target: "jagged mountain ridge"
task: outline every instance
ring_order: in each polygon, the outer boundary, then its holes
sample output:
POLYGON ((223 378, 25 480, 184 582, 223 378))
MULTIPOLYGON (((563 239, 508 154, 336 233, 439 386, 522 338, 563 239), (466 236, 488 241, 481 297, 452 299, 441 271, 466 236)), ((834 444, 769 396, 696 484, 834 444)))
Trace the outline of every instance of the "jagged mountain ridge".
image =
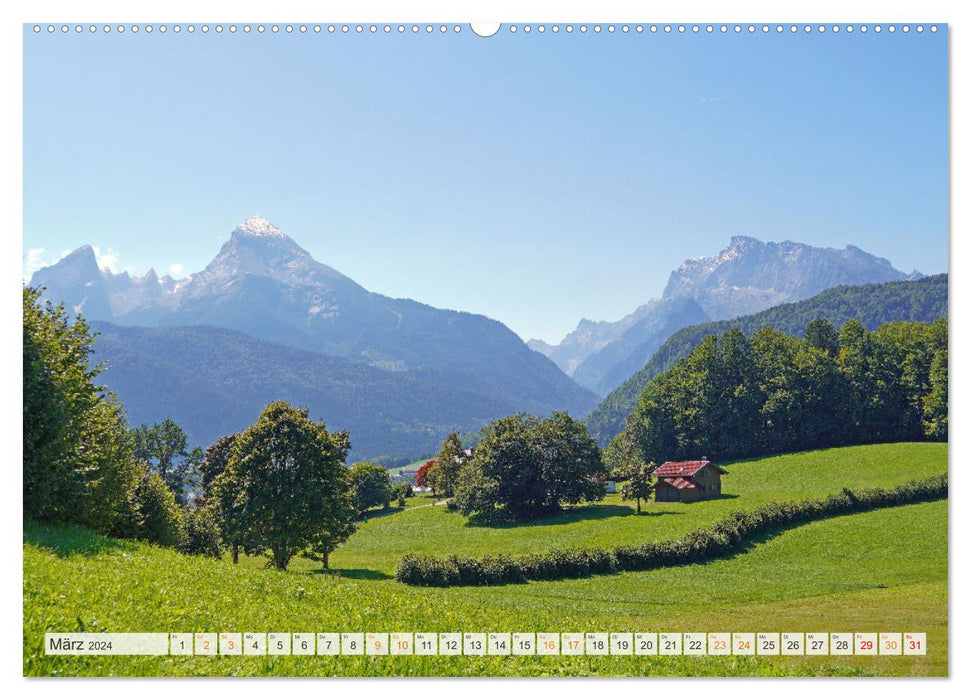
POLYGON ((918 279, 924 276, 917 271, 907 274, 895 269, 889 261, 872 255, 851 244, 842 249, 816 247, 791 241, 763 242, 749 236, 733 236, 729 245, 716 256, 688 260, 672 273, 661 298, 694 298, 713 320, 725 320, 757 312, 777 305, 807 298, 826 289, 845 284, 861 284, 918 279))
POLYGON ((531 340, 531 347, 545 354, 579 383, 602 395, 608 394, 645 363, 667 338, 657 336, 660 327, 669 335, 689 325, 710 321, 728 320, 786 303, 802 300, 835 286, 921 279, 922 275, 917 271, 907 274, 895 269, 888 260, 874 256, 850 244, 842 249, 816 247, 791 241, 763 242, 749 236, 734 236, 727 247, 716 255, 688 260, 671 273, 661 297, 643 305, 617 322, 595 322, 584 319, 558 346, 531 340), (664 307, 660 302, 691 299, 698 307, 664 307))
POLYGON ((159 279, 152 273, 138 279, 98 269, 92 248, 82 247, 56 264, 36 272, 30 284, 46 286, 46 296, 83 314, 87 319, 127 326, 170 328, 206 325, 240 332, 252 337, 398 372, 420 372, 424 376, 507 407, 542 414, 561 409, 580 415, 596 406, 597 396, 573 382, 542 354, 530 350, 515 333, 497 321, 479 315, 435 308, 409 299, 396 299, 373 293, 336 270, 315 260, 309 253, 267 220, 252 216, 235 229, 212 261, 201 271, 184 280, 159 279))

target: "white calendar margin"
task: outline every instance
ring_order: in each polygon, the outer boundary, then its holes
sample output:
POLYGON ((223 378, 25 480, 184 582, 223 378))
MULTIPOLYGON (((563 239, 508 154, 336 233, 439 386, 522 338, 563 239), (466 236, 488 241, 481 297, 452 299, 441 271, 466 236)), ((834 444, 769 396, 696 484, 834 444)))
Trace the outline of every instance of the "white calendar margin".
MULTIPOLYGON (((918 16, 959 26, 966 37, 970 26, 967 8, 956 0, 922 0, 919 4, 900 0, 884 0, 880 4, 829 0, 783 4, 767 0, 737 0, 731 4, 714 0, 695 0, 691 3, 647 4, 630 0, 599 0, 595 3, 572 0, 473 0, 463 3, 433 0, 406 3, 382 0, 328 2, 325 10, 310 0, 276 0, 271 7, 257 0, 238 0, 217 10, 195 0, 132 3, 121 0, 49 0, 39 7, 17 2, 0 9, 3 19, 0 46, 0 88, 9 100, 4 119, 3 152, 8 167, 0 170, 0 200, 11 231, 22 231, 22 95, 20 89, 23 72, 21 23, 44 20, 79 19, 156 23, 162 16, 189 23, 238 18, 259 21, 272 14, 272 21, 442 21, 466 23, 472 21, 592 21, 708 22, 723 18, 733 21, 814 22, 911 21, 918 16)), ((951 44, 952 151, 949 162, 953 187, 971 181, 969 138, 953 125, 971 122, 970 90, 952 77, 971 75, 971 46, 965 41, 951 44)), ((753 698, 778 698, 778 687, 759 679, 678 679, 651 679, 652 683, 680 693, 682 698, 709 696, 715 687, 730 682, 732 690, 753 698)), ((949 595, 949 660, 965 658, 971 644, 969 636, 952 634, 950 629, 971 629, 971 608, 962 597, 949 595)), ((453 698, 460 680, 436 679, 397 684, 396 700, 453 698)), ((589 680, 582 684, 557 683, 558 700, 569 700, 624 689, 633 693, 637 679, 589 680)), ((910 700, 920 684, 933 683, 934 697, 958 697, 958 683, 943 684, 921 679, 891 685, 891 679, 870 680, 879 687, 884 700, 910 700)), ((22 627, 22 615, 10 601, 21 600, 23 581, 17 566, 6 567, 2 581, 4 629, 22 627)), ((22 674, 22 637, 18 634, 0 635, 0 658, 5 659, 5 676, 27 683, 22 674)), ((120 688, 117 679, 84 679, 83 684, 105 698, 116 697, 131 700, 132 684, 120 688)), ((284 689, 285 679, 267 679, 256 685, 233 683, 234 699, 265 698, 269 687, 284 689)), ((63 700, 66 689, 82 682, 66 678, 55 684, 30 683, 32 697, 63 700)), ((949 578, 971 581, 971 551, 958 555, 956 543, 949 555, 949 578)), ((786 683, 787 700, 819 700, 819 686, 808 678, 786 683)), ((971 373, 959 372, 951 380, 958 392, 951 392, 951 413, 962 416, 963 396, 971 396, 971 373)), ((826 686, 827 700, 858 697, 860 686, 856 679, 831 679, 826 686)), ((964 230, 971 221, 967 203, 953 193, 950 199, 952 230, 964 230)), ((151 682, 137 684, 138 700, 171 700, 171 686, 151 682)), ((952 273, 960 262, 971 265, 971 242, 952 235, 951 246, 952 273)), ((480 683, 462 685, 463 700, 491 699, 497 687, 479 678, 480 683)), ((23 442, 15 418, 0 422, 0 436, 15 454, 23 442)), ((950 533, 971 531, 969 508, 948 509, 950 533)), ((951 299, 963 308, 971 308, 971 287, 952 274, 951 299)), ((10 332, 0 342, 5 366, 18 366, 19 340, 10 332)), ((951 325, 951 342, 961 351, 971 347, 971 335, 963 325, 951 325)), ((18 280, 21 273, 21 257, 12 253, 0 257, 7 267, 3 279, 18 280)), ((8 512, 16 513, 23 507, 16 483, 1 494, 8 512)), ((954 430, 950 445, 951 459, 970 456, 960 429, 954 430)), ((209 694, 213 688, 211 679, 183 679, 179 687, 209 694)), ((505 692, 536 693, 536 685, 527 680, 504 681, 505 692)), ((22 546, 22 534, 15 527, 3 529, 8 553, 22 546)), ((967 680, 971 673, 966 664, 949 664, 951 678, 967 680)), ((0 321, 9 329, 15 321, 11 294, 0 321)), ((352 693, 361 686, 353 679, 333 679, 328 681, 352 693)), ((18 248, 17 236, 11 235, 6 244, 18 248)), ((11 406, 5 407, 5 417, 12 417, 11 406)), ((968 549, 966 537, 959 548, 968 549)))

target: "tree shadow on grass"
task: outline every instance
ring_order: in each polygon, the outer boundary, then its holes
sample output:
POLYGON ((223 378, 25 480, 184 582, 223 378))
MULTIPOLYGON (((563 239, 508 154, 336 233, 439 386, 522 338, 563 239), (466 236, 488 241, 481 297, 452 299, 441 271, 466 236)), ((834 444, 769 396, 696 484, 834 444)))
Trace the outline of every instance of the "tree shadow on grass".
POLYGON ((345 578, 355 580, 387 580, 393 578, 390 574, 370 569, 338 569, 334 568, 325 570, 321 569, 314 569, 307 572, 311 574, 316 575, 330 576, 336 580, 338 578, 345 578))
POLYGON ((387 508, 383 508, 379 510, 372 510, 366 511, 357 518, 355 522, 360 523, 364 523, 370 520, 390 516, 408 509, 397 506, 390 506, 387 508))
MULTIPOLYGON (((682 505, 692 505, 703 504, 709 502, 738 499, 741 496, 737 494, 723 494, 718 495, 694 501, 686 501, 682 502, 678 501, 673 502, 682 505)), ((663 501, 660 503, 671 503, 667 501, 663 501)))
POLYGON ((132 551, 136 546, 134 542, 121 541, 105 537, 83 527, 71 525, 61 525, 53 526, 35 522, 24 521, 23 544, 30 544, 64 558, 75 555, 92 556, 111 551, 132 551))
POLYGON ((574 507, 568 507, 558 512, 543 515, 536 518, 525 520, 492 520, 479 515, 473 515, 466 521, 466 527, 481 527, 493 529, 504 529, 559 525, 591 520, 602 520, 610 518, 631 516, 644 517, 667 515, 682 515, 679 511, 661 510, 644 510, 639 516, 631 506, 606 504, 574 507))

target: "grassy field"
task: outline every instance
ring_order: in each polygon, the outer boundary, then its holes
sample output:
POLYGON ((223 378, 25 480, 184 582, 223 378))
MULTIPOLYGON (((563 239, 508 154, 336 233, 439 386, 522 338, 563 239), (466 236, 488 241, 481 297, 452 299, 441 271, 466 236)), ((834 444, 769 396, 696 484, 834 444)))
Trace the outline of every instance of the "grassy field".
POLYGON ((732 498, 690 505, 651 504, 640 517, 614 498, 604 504, 577 508, 539 524, 500 528, 475 526, 441 506, 413 508, 370 519, 331 559, 343 576, 324 575, 310 562, 300 562, 287 573, 266 570, 256 557, 235 568, 230 563, 182 556, 168 550, 98 537, 82 529, 26 524, 24 558, 24 673, 30 675, 945 675, 947 671, 947 502, 906 506, 810 523, 754 545, 742 555, 708 564, 574 580, 483 588, 415 589, 394 582, 390 577, 399 554, 420 550, 443 554, 515 553, 571 545, 610 545, 672 536, 716 519, 727 511, 766 502, 830 493, 848 487, 889 486, 946 470, 946 446, 919 444, 871 446, 790 455, 729 465, 723 488, 732 498), (925 657, 587 657, 223 658, 44 657, 41 638, 45 631, 793 631, 927 631, 929 654, 925 657))
POLYGON ((417 470, 432 458, 428 458, 424 459, 421 459, 399 467, 391 467, 386 470, 391 474, 397 474, 404 470, 417 470))
MULTIPOLYGON (((842 448, 784 455, 765 459, 722 464, 730 473, 723 477, 723 498, 696 504, 659 503, 642 506, 642 514, 637 516, 633 503, 622 502, 619 495, 610 495, 600 504, 572 507, 553 517, 516 525, 475 525, 460 514, 442 507, 417 510, 388 518, 370 518, 348 544, 334 553, 331 566, 379 575, 393 574, 398 561, 409 552, 479 556, 492 553, 520 554, 566 547, 607 547, 673 538, 705 526, 735 510, 748 510, 762 503, 822 496, 847 488, 891 487, 906 481, 941 474, 946 468, 946 444, 913 443, 842 448)), ((419 496, 413 502, 428 504, 427 496, 419 496)))

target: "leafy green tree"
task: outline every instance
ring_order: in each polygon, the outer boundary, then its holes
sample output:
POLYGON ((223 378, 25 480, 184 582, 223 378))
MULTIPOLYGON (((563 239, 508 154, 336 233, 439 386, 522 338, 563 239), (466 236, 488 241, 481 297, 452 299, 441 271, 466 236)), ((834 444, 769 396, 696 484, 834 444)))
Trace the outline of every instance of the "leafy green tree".
POLYGON ((924 428, 927 436, 933 439, 947 441, 948 437, 948 350, 946 346, 934 355, 930 371, 930 386, 929 391, 924 399, 924 428))
POLYGON ((353 521, 355 513, 350 501, 346 500, 343 505, 344 513, 330 520, 332 529, 320 531, 305 553, 306 558, 321 562, 322 568, 326 570, 329 566, 329 556, 337 547, 348 539, 356 530, 356 526, 353 521))
POLYGON ((656 467, 655 463, 652 462, 629 468, 624 475, 626 479, 622 485, 621 492, 622 499, 626 501, 635 500, 637 513, 641 513, 641 501, 649 499, 654 492, 655 482, 652 474, 656 467))
POLYGON ((467 460, 466 454, 457 433, 453 432, 446 437, 435 459, 435 465, 429 469, 429 480, 434 483, 433 490, 448 498, 453 496, 459 473, 467 460))
POLYGON ((193 555, 201 555, 216 558, 221 556, 223 549, 223 545, 214 508, 210 506, 198 506, 184 509, 182 515, 182 529, 178 549, 183 553, 193 555))
POLYGON ((806 343, 809 347, 817 349, 832 357, 836 356, 840 351, 839 334, 835 327, 826 318, 819 318, 812 321, 807 325, 804 336, 806 343))
POLYGON ((321 547, 344 531, 349 512, 349 477, 345 462, 350 447, 347 433, 329 433, 323 423, 310 420, 307 409, 294 408, 281 400, 266 406, 255 424, 240 433, 231 451, 227 469, 213 482, 213 491, 222 511, 221 519, 230 524, 231 536, 240 538, 245 551, 254 554, 270 550, 270 565, 285 571, 293 556, 312 547, 321 547))
POLYGON ((95 337, 82 316, 70 317, 62 306, 40 301, 41 290, 25 287, 23 293, 23 501, 25 517, 48 521, 75 522, 102 532, 113 532, 129 516, 128 497, 139 478, 123 413, 115 397, 94 382, 104 367, 88 363, 95 337))
POLYGON ((546 422, 527 414, 519 414, 493 421, 484 429, 474 457, 459 474, 454 503, 463 514, 477 513, 486 518, 522 519, 557 510, 564 503, 578 503, 583 500, 594 501, 603 498, 605 473, 599 449, 587 433, 585 426, 564 413, 554 413, 546 422))
POLYGON ((169 487, 181 503, 185 503, 187 489, 197 483, 199 466, 203 459, 203 452, 198 448, 189 449, 187 436, 179 424, 167 418, 161 422, 150 426, 144 423, 132 431, 136 459, 149 465, 153 472, 158 474, 169 487))
POLYGON ((803 347, 799 340, 771 328, 764 328, 755 333, 750 339, 755 358, 758 389, 763 398, 760 410, 760 431, 759 442, 766 452, 780 452, 795 441, 802 427, 798 407, 798 392, 795 373, 796 359, 803 347))
POLYGON ((371 508, 389 506, 391 497, 391 483, 387 468, 368 462, 361 462, 353 465, 350 470, 351 500, 356 510, 360 514, 371 508))
POLYGON ((200 495, 200 502, 205 502, 207 494, 216 478, 226 471, 232 449, 239 434, 233 433, 219 438, 204 451, 203 457, 199 464, 199 473, 200 477, 199 484, 202 491, 200 495))
POLYGON ((544 486, 541 481, 541 468, 533 438, 540 420, 535 417, 523 413, 491 421, 484 430, 473 460, 460 474, 454 501, 459 511, 466 516, 476 512, 487 519, 497 519, 501 514, 514 519, 527 517, 542 511, 546 500, 544 486))
POLYGON ((210 463, 216 475, 212 480, 209 488, 204 493, 204 503, 213 505, 215 518, 223 540, 230 550, 233 564, 238 564, 240 551, 257 552, 265 550, 264 539, 260 531, 251 528, 253 514, 248 500, 250 491, 255 490, 255 484, 244 483, 238 474, 230 474, 230 467, 237 436, 235 436, 229 449, 225 468, 218 470, 218 462, 210 463))
POLYGON ((534 441, 541 467, 541 477, 546 491, 545 509, 556 511, 563 504, 575 505, 583 501, 591 502, 602 500, 605 495, 606 470, 603 464, 601 451, 590 436, 584 423, 573 418, 564 412, 553 412, 551 416, 538 424, 534 441))

